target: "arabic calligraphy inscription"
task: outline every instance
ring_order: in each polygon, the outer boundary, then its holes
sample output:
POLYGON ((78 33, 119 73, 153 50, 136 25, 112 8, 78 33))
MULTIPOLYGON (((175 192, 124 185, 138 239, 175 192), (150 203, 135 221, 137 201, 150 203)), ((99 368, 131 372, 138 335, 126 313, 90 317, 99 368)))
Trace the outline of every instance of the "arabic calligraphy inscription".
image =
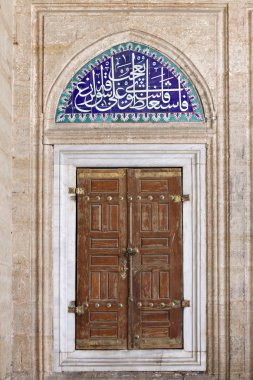
POLYGON ((118 51, 114 48, 110 57, 106 53, 102 58, 96 60, 96 65, 91 63, 82 70, 71 83, 72 88, 67 88, 59 103, 56 119, 57 122, 128 121, 204 121, 203 111, 196 92, 183 73, 166 59, 159 57, 147 48, 143 51, 138 44, 138 49, 132 43, 118 51))

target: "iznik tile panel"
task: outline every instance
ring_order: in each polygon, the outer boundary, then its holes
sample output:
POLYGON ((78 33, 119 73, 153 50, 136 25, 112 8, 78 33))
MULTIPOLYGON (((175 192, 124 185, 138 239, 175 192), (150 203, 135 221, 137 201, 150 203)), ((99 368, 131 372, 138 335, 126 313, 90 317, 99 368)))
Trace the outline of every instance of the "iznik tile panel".
POLYGON ((56 123, 62 123, 113 122, 190 122, 204 122, 204 115, 202 105, 194 87, 183 73, 176 65, 163 55, 149 47, 131 42, 115 46, 87 63, 70 81, 60 97, 56 114, 56 123))

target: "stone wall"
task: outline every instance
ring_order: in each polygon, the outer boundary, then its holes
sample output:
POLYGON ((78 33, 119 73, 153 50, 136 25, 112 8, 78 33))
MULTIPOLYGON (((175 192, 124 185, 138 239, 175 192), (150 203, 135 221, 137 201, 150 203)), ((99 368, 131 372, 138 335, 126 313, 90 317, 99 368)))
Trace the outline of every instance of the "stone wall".
MULTIPOLYGON (((33 225, 32 217, 33 207, 31 195, 31 178, 33 170, 31 157, 30 153, 32 149, 31 138, 33 132, 30 123, 30 100, 32 97, 30 89, 31 79, 31 2, 16 2, 15 13, 15 23, 14 68, 14 83, 13 100, 14 106, 13 118, 15 126, 13 130, 12 138, 13 160, 12 169, 13 183, 12 213, 13 223, 12 239, 13 245, 13 329, 12 333, 13 337, 12 351, 13 367, 13 378, 37 379, 34 373, 37 367, 36 350, 35 326, 37 308, 34 296, 36 286, 32 281, 35 265, 32 260, 36 260, 36 254, 31 256, 31 241, 32 231, 37 227, 33 225)), ((35 248, 33 252, 37 252, 35 248)))
MULTIPOLYGON (((0 129, 0 160, 5 163, 0 166, 1 184, 4 188, 0 202, 0 231, 4 235, 0 257, 1 283, 8 289, 0 294, 0 333, 1 377, 10 372, 11 357, 10 348, 11 308, 10 304, 11 268, 13 260, 13 342, 12 347, 14 379, 74 379, 83 378, 118 379, 192 379, 249 380, 253 378, 251 345, 252 334, 251 189, 252 161, 251 155, 252 83, 250 74, 252 70, 252 7, 245 1, 194 1, 189 4, 179 1, 168 24, 164 9, 176 4, 174 0, 146 1, 127 1, 115 0, 109 4, 105 1, 75 1, 69 6, 69 1, 45 1, 17 0, 15 17, 16 33, 15 45, 13 106, 15 126, 13 132, 13 200, 13 253, 11 262, 10 248, 10 200, 9 196, 11 137, 10 133, 11 91, 10 76, 11 26, 5 21, 11 19, 11 8, 8 2, 3 2, 1 13, 6 15, 0 27, 3 50, 0 73, 2 88, 0 96, 4 116, 0 129), (135 373, 115 374, 53 374, 53 315, 52 254, 49 236, 51 232, 50 205, 44 195, 53 191, 49 179, 52 174, 52 140, 43 128, 46 123, 50 125, 50 117, 45 106, 50 89, 65 66, 83 48, 108 35, 133 28, 160 37, 182 50, 191 60, 204 77, 211 91, 218 119, 217 130, 209 131, 209 140, 217 133, 221 138, 213 144, 213 153, 216 160, 216 178, 213 213, 219 215, 208 227, 211 235, 218 227, 219 236, 214 235, 212 241, 213 247, 208 258, 208 369, 206 374, 141 374, 135 373), (157 7, 152 25, 152 11, 149 16, 150 27, 145 16, 135 19, 131 11, 139 7, 150 10, 153 5, 157 7), (85 13, 88 5, 93 5, 94 24, 85 13), (107 11, 101 16, 98 9, 104 5, 107 11), (220 199, 216 198, 221 188, 226 192, 220 199), (177 20, 173 29, 173 18, 177 20), (119 12, 124 5, 124 13, 119 12)), ((92 131, 91 135, 72 134, 73 142, 82 141, 102 141, 101 132, 92 131)), ((181 141, 182 136, 174 139, 161 133, 151 138, 156 142, 181 141)), ((129 133, 128 141, 144 142, 146 137, 135 137, 129 133)), ((126 141, 125 135, 118 135, 114 142, 126 141)), ((104 141, 112 140, 109 134, 104 134, 104 141)), ((189 142, 192 136, 186 133, 189 142)), ((68 142, 72 142, 70 133, 68 142)))
POLYGON ((12 317, 11 286, 12 288, 12 263, 11 240, 11 169, 12 165, 11 160, 11 154, 12 148, 11 144, 12 122, 12 77, 13 23, 13 2, 6 0, 1 1, 0 14, 0 81, 1 85, 0 98, 0 194, 1 192, 0 202, 0 296, 0 379, 5 379, 9 378, 11 371, 12 358, 11 353, 12 317))

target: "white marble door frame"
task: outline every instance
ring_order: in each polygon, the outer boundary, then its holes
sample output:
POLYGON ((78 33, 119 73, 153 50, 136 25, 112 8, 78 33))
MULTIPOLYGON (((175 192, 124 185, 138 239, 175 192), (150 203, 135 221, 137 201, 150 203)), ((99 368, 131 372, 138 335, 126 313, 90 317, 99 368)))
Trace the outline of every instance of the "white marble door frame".
POLYGON ((206 175, 206 144, 94 144, 90 145, 54 145, 54 183, 53 248, 54 314, 54 371, 192 371, 204 371, 206 367, 206 175), (76 247, 75 243, 76 229, 76 204, 75 197, 68 195, 68 187, 76 187, 76 167, 183 167, 183 194, 190 194, 190 202, 183 202, 183 234, 184 298, 190 300, 192 307, 184 309, 184 349, 135 350, 75 350, 75 315, 67 313, 68 303, 75 299, 75 279, 76 247))

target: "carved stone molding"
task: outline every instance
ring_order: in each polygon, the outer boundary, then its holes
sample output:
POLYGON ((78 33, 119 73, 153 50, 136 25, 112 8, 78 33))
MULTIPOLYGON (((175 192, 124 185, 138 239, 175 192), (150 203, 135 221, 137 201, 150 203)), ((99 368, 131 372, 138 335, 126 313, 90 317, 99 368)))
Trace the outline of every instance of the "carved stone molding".
MULTIPOLYGON (((32 7, 33 43, 32 72, 32 86, 33 98, 31 114, 33 151, 31 173, 33 184, 33 219, 34 227, 32 233, 32 255, 34 275, 34 287, 38 289, 37 312, 35 318, 38 329, 37 345, 38 349, 38 367, 40 373, 51 373, 53 369, 52 354, 53 283, 52 278, 52 229, 53 149, 51 144, 60 143, 67 144, 82 143, 107 143, 118 144, 132 142, 137 143, 199 143, 206 144, 207 152, 207 266, 208 270, 207 283, 207 374, 222 374, 222 379, 229 379, 229 297, 228 222, 228 156, 226 152, 228 144, 228 111, 227 96, 228 92, 226 75, 227 67, 227 7, 223 5, 195 4, 167 5, 163 3, 143 4, 122 6, 113 4, 51 5, 36 4, 32 7), (59 15, 68 17, 72 14, 81 16, 90 15, 115 15, 126 12, 129 20, 137 13, 141 15, 152 14, 157 15, 170 14, 191 17, 203 15, 214 22, 216 32, 209 36, 215 50, 216 59, 210 71, 215 80, 212 85, 216 87, 209 90, 208 78, 203 79, 199 69, 192 65, 188 68, 188 63, 194 59, 180 54, 174 59, 189 71, 191 78, 196 78, 194 82, 206 101, 206 106, 210 120, 205 130, 186 130, 159 128, 155 125, 149 125, 147 130, 109 128, 102 131, 98 128, 88 129, 84 132, 81 128, 64 130, 54 130, 51 121, 57 103, 56 98, 62 88, 64 80, 63 72, 68 72, 68 68, 63 65, 58 69, 52 68, 55 79, 53 84, 45 75, 45 57, 44 52, 45 22, 47 18, 59 15), (211 119, 216 116, 216 121, 211 119)), ((86 57, 95 55, 105 42, 114 41, 115 35, 108 35, 105 39, 97 43, 98 39, 94 39, 82 52, 78 41, 69 48, 64 58, 73 71, 81 66, 80 62, 86 57)), ((136 35, 144 42, 156 41, 161 51, 168 49, 175 55, 180 51, 160 36, 156 36, 155 32, 143 33, 141 25, 138 30, 121 31, 128 37, 136 35)), ((118 40, 123 36, 119 34, 115 36, 118 40)))
POLYGON ((206 158, 205 144, 140 144, 123 144, 119 146, 110 144, 92 145, 56 145, 54 152, 54 241, 53 249, 54 307, 54 370, 59 371, 114 371, 118 370, 145 371, 206 371, 206 366, 206 223, 206 196, 209 192, 206 188, 205 180, 206 158), (183 171, 183 193, 189 194, 190 202, 183 202, 183 235, 184 299, 189 299, 191 307, 184 312, 184 349, 134 350, 76 350, 75 345, 75 315, 67 312, 70 301, 75 298, 76 258, 75 238, 76 230, 76 199, 68 194, 67 187, 76 185, 76 167, 103 167, 112 168, 118 165, 120 167, 181 167, 183 171))

